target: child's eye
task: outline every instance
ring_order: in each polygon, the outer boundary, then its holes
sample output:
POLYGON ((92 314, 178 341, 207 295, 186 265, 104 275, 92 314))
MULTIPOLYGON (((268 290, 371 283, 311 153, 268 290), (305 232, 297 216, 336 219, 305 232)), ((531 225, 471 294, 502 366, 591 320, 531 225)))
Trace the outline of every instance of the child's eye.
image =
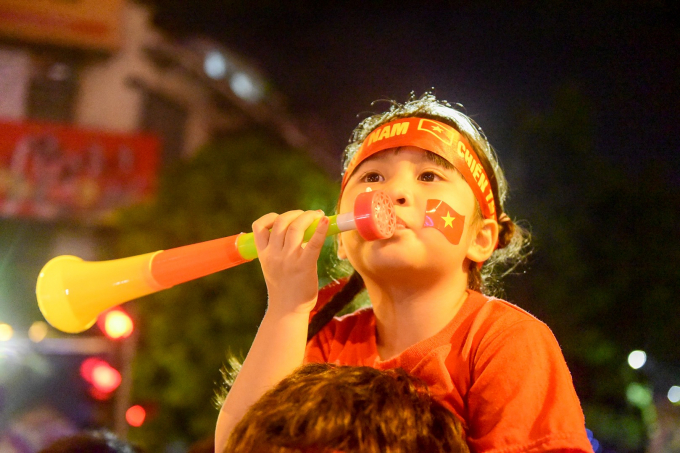
POLYGON ((375 183, 384 181, 384 177, 378 173, 376 172, 369 172, 367 173, 361 177, 361 181, 364 182, 371 183, 375 183))
POLYGON ((428 182, 433 182, 438 180, 441 179, 440 176, 435 173, 431 171, 427 171, 425 172, 421 173, 417 180, 428 182))

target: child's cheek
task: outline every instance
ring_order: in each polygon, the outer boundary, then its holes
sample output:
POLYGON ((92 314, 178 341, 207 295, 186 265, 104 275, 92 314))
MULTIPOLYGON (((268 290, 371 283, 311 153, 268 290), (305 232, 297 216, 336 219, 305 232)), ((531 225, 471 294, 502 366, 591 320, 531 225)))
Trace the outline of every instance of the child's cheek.
POLYGON ((341 214, 339 213, 353 212, 353 204, 349 202, 350 198, 354 198, 356 197, 351 197, 351 194, 344 193, 338 204, 338 213, 341 214))
POLYGON ((359 242, 361 239, 356 230, 340 233, 337 237, 337 254, 340 259, 348 259, 352 263, 352 256, 356 254, 359 246, 359 242))

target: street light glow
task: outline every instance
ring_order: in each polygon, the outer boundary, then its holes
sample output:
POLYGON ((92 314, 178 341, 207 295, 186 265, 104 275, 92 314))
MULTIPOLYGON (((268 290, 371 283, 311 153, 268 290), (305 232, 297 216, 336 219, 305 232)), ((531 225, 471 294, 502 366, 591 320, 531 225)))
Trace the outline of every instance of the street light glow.
POLYGON ((631 368, 636 369, 640 369, 646 363, 647 357, 645 352, 641 350, 634 350, 629 354, 628 359, 628 363, 631 368))
POLYGON ((134 427, 139 427, 143 424, 146 417, 146 412, 144 408, 140 405, 136 405, 129 408, 126 412, 125 416, 127 423, 134 427))
POLYGON ((671 403, 675 404, 680 402, 680 386, 672 386, 669 390, 667 396, 667 397, 671 403))
POLYGON ((28 336, 32 342, 38 343, 45 339, 47 335, 48 331, 48 325, 43 321, 35 321, 31 326, 28 331, 28 336))
POLYGON ((260 100, 263 94, 261 89, 254 79, 249 75, 243 72, 236 72, 230 79, 230 86, 233 92, 242 99, 251 102, 255 102, 260 100))
POLYGON ((214 79, 222 79, 225 75, 227 71, 227 63, 226 59, 222 53, 216 50, 214 50, 207 53, 204 60, 204 70, 208 76, 214 79))
POLYGON ((95 366, 92 372, 92 383, 97 390, 105 393, 109 393, 115 390, 121 384, 121 376, 119 372, 108 364, 104 362, 95 366))
POLYGON ((116 339, 128 338, 132 333, 134 328, 133 322, 129 315, 120 309, 116 309, 106 313, 104 317, 104 332, 109 338, 116 339))
POLYGON ((9 324, 5 323, 0 323, 0 341, 8 341, 12 338, 13 334, 13 329, 9 324))

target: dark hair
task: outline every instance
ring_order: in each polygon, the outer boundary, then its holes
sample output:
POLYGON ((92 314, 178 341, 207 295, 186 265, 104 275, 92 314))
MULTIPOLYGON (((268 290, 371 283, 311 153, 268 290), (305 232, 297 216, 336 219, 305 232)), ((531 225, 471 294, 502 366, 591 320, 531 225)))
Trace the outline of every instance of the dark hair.
POLYGON ((262 396, 247 412, 231 434, 224 452, 237 453, 271 452, 276 453, 311 452, 329 452, 337 451, 359 453, 400 452, 469 452, 460 423, 454 414, 432 398, 425 384, 400 368, 383 371, 368 367, 337 366, 325 363, 304 365, 262 396))
POLYGON ((214 453, 215 449, 215 440, 213 435, 195 442, 191 444, 187 453, 214 453))
POLYGON ((126 442, 120 439, 110 431, 100 431, 84 432, 60 439, 40 451, 39 453, 142 453, 141 449, 126 442))
MULTIPOLYGON (((399 118, 414 117, 432 119, 443 122, 453 127, 468 139, 488 176, 495 200, 499 226, 498 247, 480 270, 477 263, 471 262, 468 271, 468 288, 477 291, 492 295, 500 291, 500 278, 510 273, 526 258, 529 233, 522 227, 514 223, 504 210, 504 203, 508 194, 507 182, 495 152, 482 130, 472 119, 445 101, 439 101, 432 93, 426 93, 418 99, 412 94, 410 100, 403 104, 392 101, 390 109, 383 113, 373 115, 365 119, 354 129, 343 157, 343 166, 345 170, 367 136, 374 130, 384 124, 399 118)), ((316 315, 310 325, 308 338, 313 337, 332 317, 355 297, 363 288, 363 283, 354 293, 347 291, 340 292, 324 307, 316 315), (321 318, 316 322, 317 316, 328 320, 321 325, 321 318)), ((477 201, 477 218, 482 219, 481 209, 477 201)))

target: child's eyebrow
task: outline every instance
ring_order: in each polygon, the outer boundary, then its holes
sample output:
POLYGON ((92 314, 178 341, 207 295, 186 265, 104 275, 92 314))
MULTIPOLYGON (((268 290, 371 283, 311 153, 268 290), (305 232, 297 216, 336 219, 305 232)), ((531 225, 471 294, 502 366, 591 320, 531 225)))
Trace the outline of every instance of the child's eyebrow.
MULTIPOLYGON (((450 170, 460 173, 455 167, 455 166, 445 159, 437 154, 433 152, 427 150, 423 150, 426 154, 428 160, 435 164, 437 166, 443 169, 450 170)), ((349 177, 354 177, 354 175, 358 174, 362 166, 367 163, 372 161, 381 160, 385 159, 386 153, 382 152, 378 152, 362 161, 354 170, 352 175, 349 177)), ((390 150, 384 150, 387 151, 392 151, 395 156, 401 151, 401 147, 397 147, 390 150)))
POLYGON ((428 159, 434 163, 438 166, 448 170, 452 170, 459 171, 456 167, 448 161, 442 157, 430 151, 426 151, 428 159))
MULTIPOLYGON (((377 153, 365 159, 354 168, 352 175, 350 175, 350 177, 354 177, 357 173, 358 174, 362 166, 367 163, 370 162, 377 160, 381 160, 384 158, 385 154, 386 153, 380 152, 377 153)), ((396 155, 398 153, 399 149, 400 148, 395 148, 394 150, 396 155)))

